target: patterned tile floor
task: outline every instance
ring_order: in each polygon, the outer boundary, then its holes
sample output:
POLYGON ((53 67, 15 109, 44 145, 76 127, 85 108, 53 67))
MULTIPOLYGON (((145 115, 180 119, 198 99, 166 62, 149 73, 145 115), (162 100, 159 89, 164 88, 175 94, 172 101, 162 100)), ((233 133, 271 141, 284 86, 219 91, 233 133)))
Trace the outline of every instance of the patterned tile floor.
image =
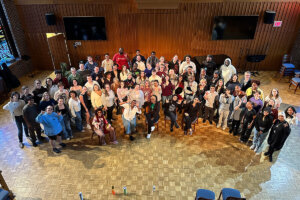
MULTIPOLYGON (((27 140, 25 144, 25 149, 18 149, 16 128, 8 113, 0 109, 0 167, 8 184, 18 200, 42 200, 65 199, 70 200, 79 199, 78 192, 83 192, 85 200, 108 199, 193 199, 197 188, 204 188, 213 190, 217 197, 222 187, 232 187, 240 190, 245 198, 258 200, 279 199, 297 200, 300 196, 299 184, 300 180, 300 163, 299 159, 300 149, 300 132, 298 127, 293 130, 283 149, 275 154, 273 163, 269 163, 264 157, 256 156, 246 145, 239 143, 238 139, 221 130, 207 124, 199 123, 196 127, 196 132, 191 136, 184 136, 181 130, 176 129, 173 133, 169 133, 169 121, 165 129, 164 121, 160 118, 159 131, 155 131, 150 140, 144 139, 145 127, 143 117, 138 123, 138 131, 135 142, 130 142, 122 135, 123 129, 120 117, 113 124, 117 131, 117 135, 120 145, 98 146, 97 138, 90 139, 91 132, 75 133, 75 138, 67 143, 68 147, 59 155, 53 155, 48 144, 42 144, 34 149, 27 140), (115 186, 116 196, 111 195, 111 185, 115 186), (128 195, 124 196, 122 186, 127 186, 128 195), (153 185, 157 186, 156 191, 152 190, 153 185)), ((277 83, 274 77, 277 73, 265 72, 260 75, 260 79, 265 78, 262 84, 262 88, 267 91, 276 86, 280 89, 283 100, 286 104, 300 105, 299 94, 294 95, 292 90, 287 89, 288 83, 277 83)), ((32 83, 33 78, 23 77, 20 82, 28 85, 32 83)), ((38 73, 34 78, 44 79, 49 72, 38 73)))

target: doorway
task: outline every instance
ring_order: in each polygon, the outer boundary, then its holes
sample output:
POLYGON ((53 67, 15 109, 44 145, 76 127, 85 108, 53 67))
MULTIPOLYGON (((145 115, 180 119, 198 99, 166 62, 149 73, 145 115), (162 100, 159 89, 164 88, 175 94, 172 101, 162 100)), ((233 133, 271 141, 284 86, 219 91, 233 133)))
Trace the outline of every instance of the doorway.
POLYGON ((64 33, 46 33, 49 50, 53 66, 54 70, 59 69, 61 69, 60 64, 61 62, 65 63, 69 66, 71 66, 70 56, 69 55, 66 41, 64 33))

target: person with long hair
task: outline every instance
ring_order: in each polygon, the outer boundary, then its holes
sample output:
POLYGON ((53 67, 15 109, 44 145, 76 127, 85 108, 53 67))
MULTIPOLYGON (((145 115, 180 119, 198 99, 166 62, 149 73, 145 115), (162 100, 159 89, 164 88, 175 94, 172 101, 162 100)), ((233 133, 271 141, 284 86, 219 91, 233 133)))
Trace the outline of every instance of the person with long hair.
POLYGON ((47 89, 49 94, 51 98, 55 98, 54 97, 55 92, 59 90, 58 86, 55 84, 53 82, 52 78, 48 77, 48 79, 47 77, 45 82, 46 82, 45 86, 46 84, 46 89, 47 89))
POLYGON ((248 100, 253 103, 254 106, 253 107, 257 114, 258 113, 263 109, 263 103, 261 99, 260 100, 260 95, 261 95, 259 91, 255 91, 254 94, 255 95, 248 100))
POLYGON ((94 132, 100 137, 100 145, 106 145, 105 138, 105 134, 108 134, 110 139, 110 143, 113 144, 118 144, 118 142, 116 138, 116 134, 114 129, 105 118, 105 117, 101 108, 97 108, 99 109, 96 109, 94 118, 92 123, 94 128, 94 132))
POLYGON ((87 87, 85 86, 83 86, 81 94, 80 93, 79 97, 81 104, 82 108, 81 110, 82 116, 85 116, 86 123, 86 127, 87 129, 91 129, 91 120, 90 122, 91 116, 91 107, 92 109, 91 101, 88 100, 87 87))
POLYGON ((249 101, 248 101, 246 105, 246 108, 242 115, 241 124, 242 124, 242 128, 241 132, 240 141, 246 143, 248 140, 251 134, 252 130, 254 126, 254 121, 256 117, 256 112, 253 108, 253 103, 249 101))
POLYGON ((293 106, 289 106, 285 111, 285 118, 286 116, 285 120, 289 123, 290 127, 296 126, 298 125, 298 121, 299 121, 296 114, 297 114, 296 110, 293 106))
POLYGON ((63 130, 64 138, 68 140, 69 140, 74 137, 73 136, 70 121, 72 117, 69 107, 64 103, 64 99, 63 98, 59 98, 58 100, 58 104, 54 107, 54 111, 59 114, 60 113, 63 118, 62 122, 61 120, 63 130))
POLYGON ((174 69, 170 69, 169 72, 170 81, 175 87, 177 85, 178 79, 178 75, 176 74, 175 73, 174 69))
POLYGON ((142 89, 144 96, 144 106, 145 106, 150 103, 151 98, 152 94, 152 92, 151 85, 149 80, 148 79, 145 83, 145 85, 146 86, 142 87, 142 89))
MULTIPOLYGON (((170 62, 168 63, 169 71, 172 70, 173 70, 175 74, 178 74, 179 72, 179 67, 181 63, 182 62, 178 59, 178 55, 174 55, 174 56, 170 62)), ((174 82, 173 84, 175 85, 174 82)))
POLYGON ((184 95, 186 100, 191 101, 192 101, 197 91, 197 83, 198 82, 194 81, 193 77, 189 77, 187 82, 184 82, 184 95))
POLYGON ((147 139, 150 139, 151 135, 151 131, 152 133, 155 129, 155 127, 154 125, 159 119, 160 104, 157 100, 157 97, 154 95, 152 95, 149 103, 146 108, 146 118, 148 127, 147 128, 147 139))
POLYGON ((196 92, 195 97, 197 97, 198 98, 200 103, 200 107, 198 115, 199 118, 204 118, 205 101, 204 97, 205 93, 206 92, 208 88, 206 79, 201 79, 196 92))
POLYGON ((216 84, 215 86, 215 90, 218 94, 219 95, 226 93, 225 92, 225 88, 223 79, 219 79, 216 84))
POLYGON ((179 75, 177 85, 176 84, 174 93, 178 96, 178 100, 183 100, 184 96, 184 85, 183 76, 181 75, 179 75))
POLYGON ((120 87, 120 83, 118 78, 114 78, 113 80, 113 84, 111 84, 111 89, 114 93, 115 95, 116 107, 117 111, 116 113, 117 115, 121 114, 120 102, 117 95, 117 91, 120 87))
POLYGON ((130 73, 126 66, 124 66, 126 65, 122 66, 122 71, 120 73, 120 80, 123 81, 127 80, 128 76, 129 72, 130 73))
POLYGON ((107 113, 107 119, 110 124, 114 119, 113 118, 113 111, 115 99, 115 95, 113 91, 111 89, 109 84, 105 84, 104 89, 104 91, 102 95, 102 102, 104 107, 104 111, 105 109, 107 113))
POLYGON ((275 107, 275 101, 272 99, 270 99, 266 105, 267 108, 268 106, 271 110, 271 114, 273 118, 274 122, 277 118, 278 120, 278 109, 279 108, 275 107))
POLYGON ((93 87, 93 90, 91 94, 91 103, 94 109, 95 110, 102 106, 103 105, 102 98, 102 92, 99 85, 95 84, 93 87))
POLYGON ((135 79, 133 77, 131 73, 129 73, 127 79, 124 81, 126 86, 128 89, 128 90, 133 89, 136 83, 135 84, 135 79))
POLYGON ((84 132, 82 124, 81 111, 81 104, 76 92, 75 91, 71 91, 70 93, 69 106, 70 111, 73 118, 75 118, 75 124, 78 131, 84 132))
POLYGON ((147 78, 144 71, 141 71, 140 75, 137 77, 136 82, 138 84, 141 86, 144 86, 146 81, 148 80, 148 76, 147 78))
POLYGON ((152 68, 151 64, 147 63, 145 71, 144 70, 146 77, 150 78, 149 77, 153 74, 152 73, 153 68, 152 68))
POLYGON ((265 99, 265 103, 268 103, 270 99, 273 99, 275 102, 275 106, 278 110, 280 106, 282 102, 281 96, 280 98, 279 93, 279 92, 277 88, 273 88, 270 93, 265 99))
POLYGON ((161 97, 162 91, 161 86, 160 86, 158 81, 156 80, 155 80, 153 85, 152 88, 152 95, 155 95, 157 97, 157 101, 159 102, 161 101, 161 97))
POLYGON ((32 93, 33 93, 34 97, 34 101, 38 106, 42 98, 42 96, 44 92, 48 92, 48 90, 41 85, 41 81, 39 80, 35 80, 34 83, 34 89, 32 93))
POLYGON ((228 88, 226 88, 225 94, 221 94, 219 100, 220 104, 219 109, 219 118, 218 122, 217 127, 218 128, 222 126, 222 128, 224 131, 227 127, 227 122, 230 110, 230 106, 232 102, 232 97, 228 88))
POLYGON ((73 79, 72 82, 72 87, 70 87, 70 91, 74 91, 78 94, 76 95, 79 96, 82 90, 82 86, 77 83, 79 82, 75 79, 73 79))
POLYGON ((205 115, 203 119, 203 123, 207 122, 205 121, 208 120, 210 121, 208 122, 212 125, 213 118, 215 111, 216 108, 217 110, 219 103, 219 96, 215 89, 214 85, 211 85, 209 90, 205 92, 204 99, 206 100, 205 107, 205 115))
POLYGON ((283 146, 286 140, 290 134, 291 130, 289 123, 285 120, 285 113, 283 112, 279 112, 278 117, 278 119, 274 122, 269 134, 268 140, 269 147, 268 151, 264 153, 264 155, 269 157, 269 161, 272 162, 273 158, 272 157, 274 151, 276 151, 280 150, 283 146))
POLYGON ((233 74, 230 80, 225 84, 226 88, 228 88, 230 90, 231 94, 234 92, 235 88, 235 86, 239 85, 240 87, 240 84, 238 80, 238 76, 237 74, 233 74))
POLYGON ((15 122, 18 129, 18 133, 19 145, 20 148, 24 148, 23 139, 23 127, 26 137, 29 137, 27 124, 26 124, 24 119, 23 116, 23 109, 25 105, 25 101, 21 100, 20 98, 20 94, 17 92, 12 92, 10 99, 10 100, 7 104, 3 106, 3 109, 9 111, 12 117, 15 122))
POLYGON ((125 102, 129 101, 128 100, 128 97, 129 91, 127 87, 125 86, 125 82, 123 81, 120 82, 120 86, 117 90, 118 101, 119 99, 120 103, 125 102))
POLYGON ((162 100, 163 104, 165 103, 167 99, 170 100, 172 99, 173 91, 175 87, 170 81, 170 77, 167 75, 166 75, 163 81, 162 86, 162 100))
POLYGON ((42 96, 42 98, 39 104, 39 108, 41 111, 45 111, 48 106, 50 105, 54 107, 57 103, 53 98, 51 98, 48 92, 44 92, 42 96))
POLYGON ((173 95, 170 101, 168 97, 163 105, 165 116, 170 118, 171 123, 170 127, 170 131, 173 132, 173 130, 174 124, 176 128, 180 128, 176 120, 177 120, 177 107, 181 105, 181 101, 178 101, 178 99, 177 95, 173 95))
POLYGON ((53 106, 50 106, 50 105, 46 108, 46 112, 44 111, 43 111, 37 116, 36 121, 40 123, 44 126, 44 133, 48 136, 49 140, 49 142, 53 150, 53 152, 57 153, 61 153, 60 147, 66 147, 66 144, 62 143, 62 139, 61 137, 63 133, 63 129, 61 125, 63 118, 60 113, 58 114, 54 112, 53 111, 53 106), (57 142, 59 145, 58 147, 56 144, 57 142))
POLYGON ((200 107, 200 103, 198 98, 196 97, 192 100, 194 101, 187 102, 187 100, 184 100, 183 103, 184 112, 183 119, 185 124, 184 129, 184 135, 187 135, 187 131, 189 131, 189 134, 192 135, 193 131, 191 125, 196 119, 197 121, 198 114, 200 107))
POLYGON ((144 94, 142 90, 140 90, 140 85, 136 84, 134 89, 130 91, 129 96, 129 100, 131 101, 135 100, 139 106, 140 109, 144 104, 145 99, 144 98, 144 94))

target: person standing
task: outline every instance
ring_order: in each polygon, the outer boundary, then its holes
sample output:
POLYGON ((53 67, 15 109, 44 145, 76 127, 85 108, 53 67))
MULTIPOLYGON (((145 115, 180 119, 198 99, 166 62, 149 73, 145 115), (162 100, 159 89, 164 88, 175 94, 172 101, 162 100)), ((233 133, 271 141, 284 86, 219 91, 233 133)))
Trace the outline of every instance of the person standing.
POLYGON ((224 81, 224 85, 228 84, 227 83, 231 78, 234 74, 237 74, 236 69, 231 63, 231 59, 227 58, 226 58, 223 65, 222 65, 220 69, 221 74, 221 78, 222 77, 224 81))
POLYGON ((129 135, 129 138, 132 142, 135 138, 132 135, 132 133, 136 131, 136 116, 137 114, 141 114, 141 109, 139 104, 134 100, 130 102, 132 103, 126 102, 119 103, 124 109, 122 116, 123 125, 124 125, 126 134, 129 135))
POLYGON ((221 94, 220 96, 219 103, 220 101, 219 114, 219 121, 217 127, 218 128, 222 126, 222 128, 224 131, 227 127, 227 122, 229 114, 230 108, 230 106, 232 102, 232 97, 229 89, 226 89, 226 90, 225 94, 221 94))
POLYGON ((246 92, 247 89, 251 87, 251 81, 252 83, 251 77, 251 73, 250 71, 246 71, 244 74, 244 76, 241 80, 240 82, 241 88, 242 91, 246 92))
POLYGON ((87 80, 87 76, 91 74, 91 72, 87 69, 85 69, 84 63, 85 62, 81 61, 79 63, 79 69, 77 70, 77 74, 81 77, 82 83, 80 83, 82 87, 84 84, 87 80))
POLYGON ((173 132, 173 130, 174 124, 176 128, 180 128, 176 120, 177 120, 177 116, 176 111, 177 113, 177 108, 180 106, 181 102, 182 101, 178 101, 178 97, 175 95, 173 95, 171 100, 170 101, 168 97, 163 105, 165 114, 165 116, 170 118, 171 123, 170 127, 170 131, 173 132))
POLYGON ((34 102, 38 105, 39 105, 41 100, 44 93, 44 92, 48 92, 48 90, 41 85, 41 81, 39 80, 35 80, 34 82, 35 84, 33 92, 32 92, 34 96, 34 102))
POLYGON ((276 151, 280 150, 283 146, 291 131, 289 123, 285 120, 285 113, 283 112, 279 112, 278 117, 277 121, 276 119, 270 131, 268 139, 269 148, 267 152, 264 153, 264 155, 269 157, 269 161, 272 162, 272 156, 274 151, 276 151))
POLYGON ((147 62, 146 63, 151 65, 152 69, 154 69, 155 68, 157 63, 159 63, 159 60, 156 56, 156 52, 154 51, 152 51, 151 54, 152 55, 147 58, 147 62))
POLYGON ((240 141, 246 143, 248 140, 251 134, 252 130, 254 126, 254 121, 256 117, 256 112, 253 108, 253 105, 249 100, 246 105, 246 108, 243 114, 242 115, 241 123, 242 125, 242 129, 240 139, 240 141))
POLYGON ((211 78, 212 78, 214 72, 217 68, 217 66, 215 62, 213 60, 213 56, 211 55, 207 55, 206 60, 202 62, 202 64, 201 68, 204 68, 206 71, 206 75, 211 78))
POLYGON ((117 64, 118 64, 118 71, 120 72, 122 70, 122 66, 125 65, 128 70, 129 68, 128 62, 129 60, 127 53, 124 53, 124 49, 123 48, 119 48, 119 52, 114 55, 113 58, 113 62, 117 64))
POLYGON ((60 70, 55 70, 55 73, 56 77, 53 81, 54 84, 58 84, 59 82, 63 82, 62 83, 64 86, 64 88, 69 88, 68 79, 66 78, 62 75, 62 71, 60 70))
POLYGON ((54 111, 61 114, 63 118, 62 125, 64 136, 65 139, 69 140, 74 137, 73 136, 70 121, 72 117, 72 116, 70 112, 69 107, 64 103, 64 99, 63 98, 59 98, 58 100, 58 104, 54 107, 54 111))
POLYGON ((260 147, 267 136, 271 127, 273 123, 273 118, 271 114, 271 108, 267 107, 263 110, 263 111, 259 113, 255 120, 254 125, 254 134, 253 143, 251 147, 249 148, 252 150, 254 150, 254 152, 258 153, 260 147))
POLYGON ((92 56, 87 56, 87 61, 84 66, 86 70, 89 70, 91 74, 93 71, 94 73, 94 68, 99 65, 95 62, 93 60, 92 56))
POLYGON ((219 101, 219 96, 217 92, 215 91, 215 87, 216 86, 212 85, 210 86, 210 90, 205 92, 204 99, 206 100, 205 107, 205 115, 203 121, 204 124, 208 118, 210 124, 212 125, 213 118, 215 109, 218 107, 219 101))
POLYGON ((106 53, 105 56, 105 58, 102 62, 101 66, 104 70, 104 73, 109 72, 111 72, 113 68, 113 60, 111 60, 108 53, 106 53))
POLYGON ((144 56, 140 54, 140 50, 136 50, 136 55, 137 56, 133 57, 132 61, 132 65, 134 63, 136 63, 138 55, 139 57, 140 55, 141 61, 145 63, 146 61, 145 57, 144 56))
POLYGON ((80 101, 77 96, 77 93, 75 91, 71 91, 70 94, 69 104, 69 108, 73 118, 75 118, 75 122, 77 130, 83 132, 84 132, 82 124, 81 111, 81 105, 80 101))
POLYGON ((28 103, 24 106, 23 111, 23 116, 29 131, 31 141, 33 146, 36 147, 38 146, 36 142, 36 135, 40 142, 44 139, 41 135, 41 129, 40 124, 38 124, 35 120, 37 116, 38 116, 40 112, 38 106, 34 103, 34 99, 32 95, 28 95, 27 98, 28 103))
POLYGON ((113 91, 111 89, 109 84, 106 84, 103 92, 101 98, 102 96, 102 102, 104 107, 104 111, 105 109, 107 113, 107 119, 110 124, 111 124, 112 120, 114 120, 113 117, 113 112, 115 99, 115 95, 113 91))
POLYGON ((20 148, 24 148, 23 139, 23 127, 26 137, 29 137, 28 130, 28 128, 23 117, 23 109, 25 105, 25 101, 21 100, 20 98, 20 94, 17 92, 12 92, 10 100, 7 104, 3 106, 3 109, 9 111, 12 117, 15 122, 18 129, 18 133, 19 145, 20 148))
POLYGON ((45 133, 48 137, 49 138, 49 142, 53 150, 53 152, 57 153, 61 153, 60 147, 62 147, 66 147, 66 144, 62 143, 62 139, 61 138, 63 131, 61 124, 63 118, 61 115, 54 112, 53 111, 53 106, 49 106, 46 108, 46 112, 44 111, 43 111, 37 116, 36 121, 36 122, 41 123, 44 127, 44 131, 45 133), (57 142, 60 146, 59 148, 58 145, 57 147, 56 144, 57 142))
POLYGON ((76 67, 71 67, 70 72, 71 70, 71 73, 68 77, 68 82, 69 86, 73 86, 73 80, 76 80, 79 85, 82 85, 83 83, 83 81, 81 77, 77 72, 75 68, 76 67))
POLYGON ((185 58, 185 59, 181 64, 179 68, 179 74, 182 74, 187 71, 188 67, 192 67, 192 71, 195 75, 196 73, 197 72, 195 63, 191 61, 191 57, 190 55, 186 55, 185 58))

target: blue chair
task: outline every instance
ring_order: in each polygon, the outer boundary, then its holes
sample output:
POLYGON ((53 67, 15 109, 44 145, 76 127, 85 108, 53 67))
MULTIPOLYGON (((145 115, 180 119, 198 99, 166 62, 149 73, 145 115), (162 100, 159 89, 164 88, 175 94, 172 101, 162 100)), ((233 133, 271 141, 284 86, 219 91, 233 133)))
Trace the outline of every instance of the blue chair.
POLYGON ((292 77, 294 75, 295 69, 295 65, 291 63, 292 61, 292 59, 290 55, 286 54, 283 56, 282 65, 282 66, 280 70, 280 75, 281 75, 279 80, 283 79, 282 78, 282 77, 287 76, 292 77))
POLYGON ((245 200, 245 198, 241 198, 241 196, 240 191, 235 189, 229 188, 223 188, 220 193, 218 200, 220 200, 221 196, 223 197, 223 200, 245 200))
POLYGON ((195 198, 196 200, 200 199, 205 200, 215 200, 215 193, 212 191, 204 189, 198 189, 196 193, 196 197, 195 198))
POLYGON ((9 196, 9 192, 5 190, 0 188, 0 200, 9 200, 10 199, 9 196))

